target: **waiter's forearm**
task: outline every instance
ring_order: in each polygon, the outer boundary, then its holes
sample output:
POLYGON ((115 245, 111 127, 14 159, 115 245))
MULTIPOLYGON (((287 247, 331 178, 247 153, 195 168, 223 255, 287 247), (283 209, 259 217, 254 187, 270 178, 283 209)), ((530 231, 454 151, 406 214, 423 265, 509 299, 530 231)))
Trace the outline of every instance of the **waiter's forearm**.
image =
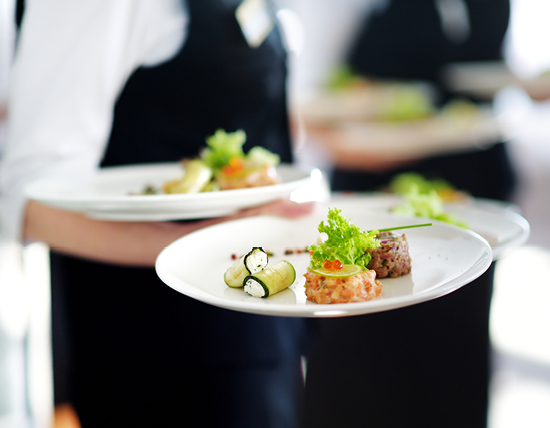
MULTIPOLYGON (((45 242, 52 250, 66 254, 104 262, 137 266, 153 266, 157 256, 164 247, 192 229, 191 224, 105 221, 91 219, 80 213, 67 211, 47 206, 31 200, 27 205, 24 229, 24 236, 26 240, 45 242)), ((198 225, 193 224, 196 230, 198 225)))
POLYGON ((158 255, 168 244, 187 234, 210 225, 237 218, 262 214, 270 214, 288 217, 297 217, 310 213, 314 206, 310 204, 297 204, 282 200, 259 207, 241 211, 229 217, 210 219, 184 223, 158 222, 129 222, 107 221, 91 219, 80 213, 72 212, 47 206, 32 200, 27 204, 23 234, 26 240, 43 242, 57 252, 103 262, 134 266, 153 266, 158 255))

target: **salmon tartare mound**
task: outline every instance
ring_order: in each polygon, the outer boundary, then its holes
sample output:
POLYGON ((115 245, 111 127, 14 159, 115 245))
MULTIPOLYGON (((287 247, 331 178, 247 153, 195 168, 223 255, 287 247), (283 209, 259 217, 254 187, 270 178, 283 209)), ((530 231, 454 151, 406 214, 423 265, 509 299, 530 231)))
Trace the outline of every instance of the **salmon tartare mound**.
POLYGON ((306 279, 305 286, 305 291, 307 300, 319 304, 328 304, 343 303, 362 302, 371 300, 381 295, 382 289, 382 283, 376 279, 376 272, 373 270, 366 270, 358 274, 347 277, 339 278, 326 277, 309 271, 304 275, 306 279))

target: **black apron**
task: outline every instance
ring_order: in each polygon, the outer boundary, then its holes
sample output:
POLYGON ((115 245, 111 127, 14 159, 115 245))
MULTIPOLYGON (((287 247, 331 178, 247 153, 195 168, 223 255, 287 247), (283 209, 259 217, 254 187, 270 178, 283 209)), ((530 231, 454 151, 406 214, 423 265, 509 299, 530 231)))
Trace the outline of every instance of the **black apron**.
MULTIPOLYGON (((83 421, 90 424, 130 426, 134 423, 192 426, 295 426, 299 407, 301 382, 299 361, 305 340, 306 325, 303 320, 245 314, 217 308, 193 300, 174 291, 160 281, 153 269, 123 267, 77 259, 52 252, 54 367, 56 402, 73 401, 83 421)), ((287 118, 285 89, 286 57, 278 30, 273 31, 258 49, 248 47, 235 18, 235 10, 241 0, 195 0, 188 2, 190 19, 188 39, 176 56, 159 66, 139 68, 130 76, 117 102, 109 144, 102 162, 103 166, 172 161, 194 156, 205 144, 205 137, 223 127, 226 131, 245 130, 248 138, 246 147, 261 145, 279 154, 284 162, 292 161, 287 118)))
POLYGON ((285 93, 286 56, 277 31, 273 31, 259 48, 253 49, 246 44, 233 12, 242 0, 204 0, 189 2, 190 22, 190 33, 183 49, 177 56, 158 67, 143 67, 136 71, 127 83, 115 109, 115 118, 108 148, 102 166, 135 163, 173 161, 185 157, 194 157, 205 144, 205 137, 212 134, 220 127, 228 131, 244 129, 247 134, 246 150, 252 146, 261 145, 281 155, 282 162, 291 162, 291 156, 285 93))

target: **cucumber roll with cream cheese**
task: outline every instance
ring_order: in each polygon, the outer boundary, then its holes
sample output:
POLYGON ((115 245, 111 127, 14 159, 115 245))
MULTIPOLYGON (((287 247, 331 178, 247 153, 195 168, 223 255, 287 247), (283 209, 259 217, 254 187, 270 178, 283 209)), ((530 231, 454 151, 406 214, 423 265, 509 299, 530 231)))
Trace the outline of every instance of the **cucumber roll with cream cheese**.
POLYGON ((253 274, 247 276, 244 280, 244 291, 255 297, 267 297, 275 294, 287 288, 294 283, 296 276, 295 270, 292 264, 285 260, 283 260, 270 267, 253 274))
POLYGON ((245 277, 260 271, 266 267, 268 263, 268 254, 260 247, 253 247, 251 251, 243 256, 228 269, 227 270, 224 275, 224 282, 230 287, 238 288, 243 286, 245 277))

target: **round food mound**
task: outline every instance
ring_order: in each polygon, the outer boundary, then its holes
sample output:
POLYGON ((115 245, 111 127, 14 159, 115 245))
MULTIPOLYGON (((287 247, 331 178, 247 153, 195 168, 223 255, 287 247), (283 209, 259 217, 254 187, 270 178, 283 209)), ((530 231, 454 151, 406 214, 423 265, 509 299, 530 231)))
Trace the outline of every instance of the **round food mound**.
POLYGON ((359 274, 343 278, 332 278, 319 275, 309 271, 304 275, 306 279, 305 286, 306 299, 312 302, 321 304, 347 303, 368 301, 380 296, 382 289, 382 285, 380 281, 376 280, 376 273, 372 270, 366 270, 359 274))
POLYGON ((389 231, 380 233, 378 236, 381 242, 380 246, 368 252, 373 256, 367 267, 375 271, 378 278, 396 278, 410 273, 411 269, 411 260, 409 252, 409 246, 405 234, 400 234, 389 231))

